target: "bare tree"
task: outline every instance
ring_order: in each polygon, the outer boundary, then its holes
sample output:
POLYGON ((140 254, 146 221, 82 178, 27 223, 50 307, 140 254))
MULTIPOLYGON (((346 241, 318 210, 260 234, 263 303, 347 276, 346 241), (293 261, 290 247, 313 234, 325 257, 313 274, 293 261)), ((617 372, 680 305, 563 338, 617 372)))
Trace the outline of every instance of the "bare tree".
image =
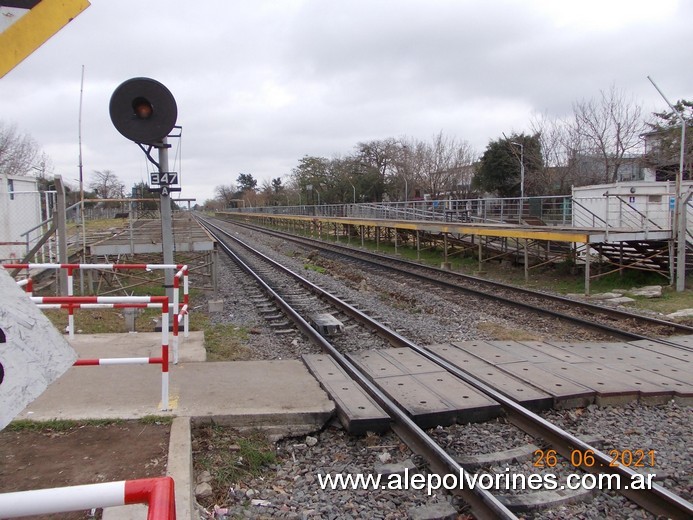
POLYGON ((543 163, 533 174, 527 177, 526 182, 532 192, 545 195, 564 195, 569 194, 573 185, 591 184, 593 179, 581 178, 574 158, 576 152, 579 148, 579 141, 571 120, 562 118, 551 118, 542 114, 533 117, 530 123, 531 133, 538 136, 543 163))
POLYGON ((233 199, 237 198, 238 189, 233 183, 228 185, 220 185, 216 186, 214 190, 215 196, 215 200, 219 201, 226 207, 230 206, 233 199))
POLYGON ((41 152, 37 143, 28 135, 23 135, 19 133, 15 125, 10 125, 0 122, 0 173, 11 175, 31 175, 40 170, 45 170, 48 163, 47 157, 41 152))
POLYGON ((437 198, 447 193, 459 196, 469 196, 473 172, 471 166, 476 158, 476 153, 467 141, 462 141, 446 136, 442 131, 432 137, 430 142, 410 140, 402 140, 395 172, 406 179, 409 191, 415 185, 433 198, 437 198))
POLYGON ((88 185, 89 189, 95 192, 99 198, 107 199, 118 198, 122 198, 124 195, 124 191, 125 185, 122 183, 114 172, 110 170, 93 171, 94 178, 88 185))
POLYGON ((600 168, 603 182, 608 183, 617 181, 619 170, 628 156, 636 152, 641 145, 640 136, 644 130, 641 106, 635 101, 626 97, 624 92, 612 86, 608 92, 600 91, 600 99, 584 100, 573 104, 574 117, 574 130, 581 146, 578 152, 584 155, 597 157, 601 164, 600 168))

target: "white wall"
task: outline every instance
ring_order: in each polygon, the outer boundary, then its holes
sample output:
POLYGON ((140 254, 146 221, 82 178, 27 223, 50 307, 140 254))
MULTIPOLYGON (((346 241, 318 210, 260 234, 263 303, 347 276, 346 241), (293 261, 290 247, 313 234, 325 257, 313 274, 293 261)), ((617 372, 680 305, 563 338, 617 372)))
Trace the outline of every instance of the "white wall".
MULTIPOLYGON (((670 229, 673 205, 671 201, 675 194, 675 182, 636 181, 620 183, 575 187, 571 190, 573 197, 580 205, 609 223, 610 226, 633 229, 654 229, 658 226, 665 229, 670 229)), ((683 181, 681 189, 683 194, 693 187, 693 181, 683 181)), ((574 222, 576 226, 581 222, 574 222)))

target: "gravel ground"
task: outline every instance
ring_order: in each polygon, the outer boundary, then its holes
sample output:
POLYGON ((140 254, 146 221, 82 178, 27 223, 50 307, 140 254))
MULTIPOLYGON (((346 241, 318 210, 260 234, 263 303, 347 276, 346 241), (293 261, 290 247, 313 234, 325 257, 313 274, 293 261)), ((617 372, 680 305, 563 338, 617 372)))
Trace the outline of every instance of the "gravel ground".
MULTIPOLYGON (((351 438, 338 428, 330 427, 311 438, 287 439, 277 444, 279 463, 266 476, 229 491, 227 518, 411 518, 412 509, 425 503, 452 502, 449 496, 427 497, 424 492, 362 491, 321 491, 316 482, 317 474, 334 473, 374 472, 376 461, 400 462, 409 460, 419 468, 424 466, 394 436, 351 438)), ((569 339, 575 331, 550 322, 528 323, 519 312, 505 311, 501 314, 486 301, 452 303, 449 298, 411 288, 399 281, 368 275, 278 239, 262 238, 256 233, 240 229, 238 233, 251 239, 254 247, 270 255, 283 254, 282 262, 299 271, 309 280, 336 292, 362 310, 368 310, 405 336, 422 344, 479 339, 503 339, 506 331, 513 332, 516 340, 519 328, 524 340, 569 339), (326 267, 326 273, 305 269, 306 264, 326 267)), ((693 450, 688 445, 691 438, 691 408, 676 405, 648 406, 635 403, 620 408, 591 406, 584 409, 552 411, 545 417, 579 436, 594 435, 606 440, 602 450, 655 450, 657 482, 691 500, 691 473, 693 450)), ((319 351, 296 333, 277 335, 261 312, 257 289, 246 284, 225 258, 220 260, 218 297, 224 301, 224 311, 211 316, 213 322, 234 324, 253 330, 248 343, 253 359, 295 358, 319 351)), ((528 444, 533 440, 500 419, 482 424, 460 425, 432 430, 432 434, 456 453, 490 453, 528 444)), ((547 519, 570 518, 655 518, 633 506, 620 496, 602 493, 588 501, 522 515, 528 518, 547 519)), ((484 469, 501 473, 509 467, 512 472, 537 473, 530 460, 484 469)))
MULTIPOLYGON (((407 463, 412 467, 411 472, 422 473, 421 461, 408 450, 394 434, 375 435, 358 438, 350 437, 342 429, 328 428, 321 433, 298 439, 281 440, 277 445, 277 464, 264 475, 229 489, 227 502, 221 511, 217 513, 217 518, 280 518, 297 519, 310 518, 333 519, 393 519, 408 518, 416 514, 420 507, 441 504, 462 511, 464 507, 448 495, 427 495, 425 491, 372 489, 366 490, 321 490, 318 479, 327 475, 346 474, 374 474, 397 463, 407 463)), ((214 510, 210 507, 206 516, 203 511, 201 518, 209 518, 214 510)))
MULTIPOLYGON (((352 264, 345 264, 328 259, 314 251, 307 251, 286 241, 266 236, 243 228, 233 227, 234 233, 247 239, 257 249, 269 256, 281 255, 281 262, 301 274, 310 281, 338 294, 343 299, 387 323, 396 331, 413 341, 423 345, 476 339, 487 340, 571 340, 575 334, 574 328, 550 319, 527 319, 527 315, 516 309, 502 309, 487 300, 469 297, 461 298, 427 291, 408 285, 404 280, 363 272, 352 264), (317 265, 324 269, 324 274, 305 267, 317 265)), ((252 351, 251 359, 277 359, 298 358, 301 354, 317 351, 298 334, 287 334, 277 337, 258 309, 258 304, 248 305, 259 292, 253 286, 249 287, 229 260, 223 257, 220 261, 218 298, 224 300, 224 311, 213 316, 213 322, 234 324, 257 331, 250 339, 248 346, 252 351)))

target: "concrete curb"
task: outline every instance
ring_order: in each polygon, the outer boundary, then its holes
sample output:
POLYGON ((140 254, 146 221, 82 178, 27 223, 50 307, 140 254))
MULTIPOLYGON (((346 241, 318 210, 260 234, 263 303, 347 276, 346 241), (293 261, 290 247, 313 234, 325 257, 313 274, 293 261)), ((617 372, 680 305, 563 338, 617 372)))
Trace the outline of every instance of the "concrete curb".
MULTIPOLYGON (((189 417, 176 417, 172 422, 169 439, 167 471, 167 476, 171 476, 175 482, 176 519, 181 520, 193 520, 193 493, 192 482, 193 474, 191 436, 191 423, 189 417)), ((112 507, 103 509, 102 520, 146 520, 148 512, 147 505, 136 505, 112 507)))
POLYGON ((172 477, 175 482, 176 517, 181 520, 193 518, 193 469, 191 435, 191 423, 189 417, 176 417, 173 421, 170 434, 167 471, 167 475, 172 477))

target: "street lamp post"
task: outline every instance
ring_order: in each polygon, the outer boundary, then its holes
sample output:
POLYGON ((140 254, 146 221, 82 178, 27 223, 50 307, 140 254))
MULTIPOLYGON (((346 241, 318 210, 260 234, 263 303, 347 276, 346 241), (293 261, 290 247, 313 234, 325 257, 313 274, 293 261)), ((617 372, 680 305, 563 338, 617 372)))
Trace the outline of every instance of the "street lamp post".
POLYGON ((405 184, 405 197, 404 195, 405 206, 408 201, 408 186, 407 175, 408 163, 409 147, 406 145, 402 145, 402 149, 404 154, 405 162, 405 168, 402 176, 405 184))
POLYGON ((521 192, 520 201, 520 216, 522 212, 522 207, 524 200, 524 183, 525 177, 524 154, 524 147, 522 143, 515 142, 511 142, 512 145, 519 146, 521 151, 520 160, 520 178, 521 176, 520 183, 521 192))
POLYGON ((356 189, 353 183, 349 182, 353 190, 353 203, 356 204, 356 189))
POLYGON ((678 118, 681 124, 680 162, 675 184, 675 193, 674 220, 672 228, 672 236, 676 236, 677 251, 676 264, 676 291, 681 292, 685 290, 686 252, 686 245, 685 210, 686 204, 684 204, 681 198, 681 184, 683 176, 685 157, 685 133, 686 123, 682 113, 672 105, 650 76, 647 76, 648 79, 678 118))
POLYGON ((519 146, 521 151, 520 160, 520 175, 521 179, 520 181, 521 187, 520 185, 521 191, 521 199, 524 199, 524 179, 525 175, 524 161, 523 156, 524 158, 524 147, 522 143, 515 142, 511 142, 512 145, 519 146))

